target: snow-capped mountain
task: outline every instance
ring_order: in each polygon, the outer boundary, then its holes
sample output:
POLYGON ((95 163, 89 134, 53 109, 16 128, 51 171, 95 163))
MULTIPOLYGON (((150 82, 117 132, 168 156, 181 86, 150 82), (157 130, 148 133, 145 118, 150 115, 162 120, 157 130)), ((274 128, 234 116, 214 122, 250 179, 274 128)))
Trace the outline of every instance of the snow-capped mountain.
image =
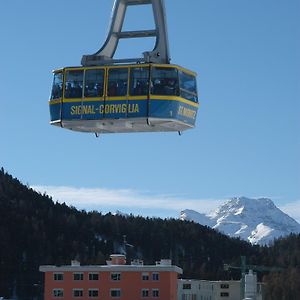
POLYGON ((253 244, 268 244, 276 238, 287 235, 291 233, 300 233, 300 224, 276 207, 272 201, 272 200, 266 198, 252 199, 244 197, 240 197, 229 200, 212 212, 208 214, 204 214, 188 209, 181 212, 180 217, 181 220, 190 220, 216 229, 232 237, 239 237, 253 244))

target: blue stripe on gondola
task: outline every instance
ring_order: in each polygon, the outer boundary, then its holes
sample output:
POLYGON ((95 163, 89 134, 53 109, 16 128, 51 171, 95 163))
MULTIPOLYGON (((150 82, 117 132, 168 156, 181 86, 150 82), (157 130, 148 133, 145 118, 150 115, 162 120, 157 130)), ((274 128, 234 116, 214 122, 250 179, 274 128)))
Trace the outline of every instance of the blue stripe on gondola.
POLYGON ((175 119, 193 126, 195 123, 198 107, 193 104, 188 104, 187 101, 182 101, 171 99, 170 100, 164 99, 155 99, 152 95, 152 100, 142 99, 124 99, 120 100, 116 99, 105 101, 102 99, 98 101, 94 100, 90 101, 86 100, 82 102, 79 100, 73 101, 64 101, 62 105, 62 115, 61 112, 61 103, 50 103, 50 107, 51 121, 60 120, 61 116, 63 121, 72 120, 96 120, 127 118, 129 119, 146 117, 166 119, 175 119))

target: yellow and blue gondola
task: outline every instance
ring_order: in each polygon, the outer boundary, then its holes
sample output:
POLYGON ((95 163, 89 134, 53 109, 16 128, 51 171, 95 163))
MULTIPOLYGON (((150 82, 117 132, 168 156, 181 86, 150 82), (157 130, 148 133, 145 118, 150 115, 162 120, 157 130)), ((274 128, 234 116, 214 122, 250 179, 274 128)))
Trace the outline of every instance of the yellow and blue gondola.
POLYGON ((121 65, 86 67, 68 67, 54 71, 54 78, 50 100, 49 100, 51 124, 72 130, 82 132, 109 133, 146 132, 173 131, 182 131, 194 127, 199 106, 195 73, 177 65, 148 63, 144 64, 121 65))

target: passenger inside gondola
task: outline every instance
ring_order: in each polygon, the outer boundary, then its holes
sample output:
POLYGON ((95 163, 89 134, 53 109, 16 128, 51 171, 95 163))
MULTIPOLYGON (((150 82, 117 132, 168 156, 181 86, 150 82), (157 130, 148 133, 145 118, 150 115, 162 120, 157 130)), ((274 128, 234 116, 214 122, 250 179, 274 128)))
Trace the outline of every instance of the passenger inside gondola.
POLYGON ((126 77, 126 81, 123 79, 118 80, 117 87, 117 96, 125 96, 127 93, 127 79, 126 77))
POLYGON ((130 91, 129 91, 131 96, 142 96, 148 95, 149 91, 148 92, 149 86, 149 67, 134 67, 136 68, 131 68, 130 75, 130 91))
POLYGON ((60 84, 55 84, 53 87, 51 99, 59 99, 62 95, 62 85, 60 84))
POLYGON ((155 95, 166 95, 175 96, 179 95, 178 77, 178 73, 176 69, 174 68, 170 68, 154 67, 152 70, 151 82, 152 90, 151 88, 151 93, 155 95))
POLYGON ((177 80, 173 78, 169 78, 171 79, 166 79, 164 86, 164 95, 169 95, 178 96, 179 92, 177 80))
POLYGON ((50 100, 59 99, 62 97, 63 85, 63 76, 62 72, 56 72, 58 73, 54 73, 54 78, 53 82, 51 95, 50 100))
POLYGON ((82 96, 82 84, 81 84, 77 82, 76 83, 75 81, 74 86, 72 89, 72 98, 81 98, 82 96))
POLYGON ((117 95, 117 83, 115 82, 110 82, 108 88, 108 96, 112 96, 113 97, 117 95))
POLYGON ((67 84, 66 82, 65 91, 65 98, 72 98, 72 86, 70 82, 68 82, 67 84))

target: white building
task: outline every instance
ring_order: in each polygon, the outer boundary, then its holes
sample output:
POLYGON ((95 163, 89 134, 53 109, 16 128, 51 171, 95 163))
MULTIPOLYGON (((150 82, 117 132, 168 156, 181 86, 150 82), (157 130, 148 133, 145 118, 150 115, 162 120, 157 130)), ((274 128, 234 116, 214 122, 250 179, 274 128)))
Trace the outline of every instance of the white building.
MULTIPOLYGON (((240 281, 235 281, 231 280, 225 281, 214 281, 200 280, 182 279, 178 279, 178 300, 241 300, 240 292, 240 281)), ((255 284, 256 295, 253 295, 253 287, 249 289, 246 286, 246 291, 251 291, 252 298, 247 298, 253 300, 262 300, 262 291, 261 284, 257 284, 255 280, 250 282, 255 284)))

